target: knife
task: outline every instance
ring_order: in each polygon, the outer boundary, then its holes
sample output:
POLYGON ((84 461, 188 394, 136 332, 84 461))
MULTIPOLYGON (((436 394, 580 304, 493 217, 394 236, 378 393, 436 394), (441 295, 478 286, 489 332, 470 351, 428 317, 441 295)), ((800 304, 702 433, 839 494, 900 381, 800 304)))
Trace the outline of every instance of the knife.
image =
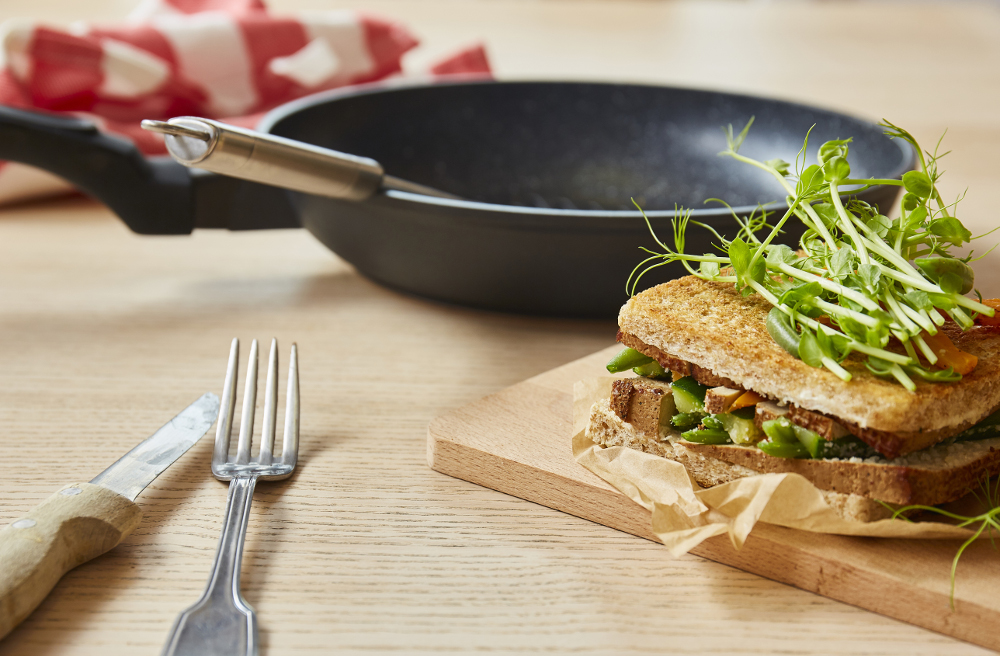
POLYGON ((208 392, 88 483, 75 483, 62 488, 27 515, 16 520, 0 531, 0 640, 34 610, 67 571, 108 551, 117 545, 139 524, 142 514, 134 500, 153 480, 197 442, 210 428, 218 416, 219 400, 215 394, 208 392))

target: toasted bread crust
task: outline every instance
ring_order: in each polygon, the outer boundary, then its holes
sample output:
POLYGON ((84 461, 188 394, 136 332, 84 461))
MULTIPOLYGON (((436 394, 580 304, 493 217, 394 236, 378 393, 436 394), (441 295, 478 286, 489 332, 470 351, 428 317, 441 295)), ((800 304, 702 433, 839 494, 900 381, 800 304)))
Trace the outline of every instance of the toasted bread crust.
POLYGON ((868 371, 862 358, 852 355, 842 363, 854 378, 845 383, 827 370, 814 368, 787 353, 769 337, 764 323, 771 306, 760 296, 741 297, 732 284, 706 281, 689 275, 655 287, 630 299, 620 311, 619 324, 626 346, 631 338, 662 353, 706 369, 744 389, 750 389, 777 401, 831 416, 889 458, 921 450, 967 429, 1000 407, 1000 329, 980 326, 964 332, 950 322, 943 329, 959 348, 980 358, 977 368, 958 382, 947 384, 916 381, 917 389, 913 394, 894 381, 878 378, 868 371))

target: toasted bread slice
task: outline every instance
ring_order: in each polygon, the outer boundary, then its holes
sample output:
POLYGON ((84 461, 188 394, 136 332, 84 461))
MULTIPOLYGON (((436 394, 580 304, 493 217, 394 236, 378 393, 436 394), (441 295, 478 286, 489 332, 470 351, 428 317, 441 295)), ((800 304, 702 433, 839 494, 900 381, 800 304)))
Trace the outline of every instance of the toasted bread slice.
POLYGON ((731 283, 712 282, 689 276, 654 287, 630 299, 619 314, 620 341, 665 362, 680 360, 707 370, 731 387, 736 386, 757 392, 772 399, 832 417, 889 459, 932 446, 975 424, 1000 407, 1000 328, 976 327, 964 332, 950 322, 943 329, 959 348, 980 358, 976 369, 956 383, 927 383, 917 379, 917 391, 910 393, 897 382, 876 377, 866 369, 863 358, 852 354, 841 364, 854 376, 850 382, 843 382, 828 370, 811 367, 786 352, 770 338, 764 323, 771 306, 758 295, 742 298, 731 283))

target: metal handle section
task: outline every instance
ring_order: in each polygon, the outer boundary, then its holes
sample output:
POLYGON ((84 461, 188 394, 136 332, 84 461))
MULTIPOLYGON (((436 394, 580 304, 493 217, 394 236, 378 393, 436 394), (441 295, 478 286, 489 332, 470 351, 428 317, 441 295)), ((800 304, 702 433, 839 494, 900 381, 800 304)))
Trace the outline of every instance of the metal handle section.
POLYGON ((254 610, 243 598, 240 592, 240 567, 250 508, 257 477, 232 478, 219 547, 208 585, 198 601, 179 615, 163 652, 163 656, 222 656, 241 655, 254 656, 258 655, 258 629, 254 610))
POLYGON ((168 151, 174 159, 183 164, 221 174, 317 195, 350 200, 364 200, 378 191, 383 179, 383 168, 375 160, 356 156, 230 125, 209 119, 190 117, 177 117, 166 122, 143 121, 144 128, 164 134, 168 151))

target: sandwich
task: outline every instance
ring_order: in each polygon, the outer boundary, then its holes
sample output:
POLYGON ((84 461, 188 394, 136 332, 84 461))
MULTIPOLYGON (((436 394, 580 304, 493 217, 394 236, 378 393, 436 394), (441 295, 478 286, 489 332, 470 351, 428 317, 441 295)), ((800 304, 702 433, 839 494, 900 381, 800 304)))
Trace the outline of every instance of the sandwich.
MULTIPOLYGON (((822 491, 829 505, 849 520, 870 521, 890 516, 895 508, 914 505, 934 506, 958 499, 1000 472, 1000 321, 993 315, 1000 302, 971 298, 973 276, 968 258, 958 258, 947 250, 972 238, 937 194, 935 159, 898 181, 906 189, 900 218, 889 220, 872 207, 840 200, 838 184, 864 184, 849 178, 845 140, 822 145, 818 164, 789 176, 786 162, 755 162, 782 180, 790 176, 788 212, 772 225, 765 213, 742 221, 739 237, 719 242, 721 254, 689 255, 682 250, 689 214, 675 221, 674 246, 645 261, 682 261, 691 274, 633 295, 620 311, 617 339, 625 348, 607 366, 613 374, 631 369, 637 376, 615 380, 609 397, 592 406, 587 436, 601 446, 626 446, 683 463, 697 483, 706 488, 744 477, 775 472, 799 473, 822 491), (796 251, 773 240, 788 219, 803 220, 808 228, 796 251)), ((729 154, 735 155, 744 133, 730 139, 729 154)), ((913 140, 909 134, 887 123, 892 136, 913 140)))
POLYGON ((993 415, 1000 407, 1000 328, 980 325, 968 330, 948 329, 956 346, 980 359, 974 372, 948 384, 919 381, 915 392, 869 372, 860 358, 847 358, 843 366, 854 375, 849 383, 793 357, 770 338, 765 327, 770 306, 761 298, 743 298, 733 286, 689 276, 654 287, 630 299, 620 312, 618 340, 627 348, 613 360, 658 373, 615 380, 611 397, 593 404, 587 435, 600 446, 625 446, 680 462, 703 488, 762 473, 798 472, 824 492, 827 502, 849 520, 869 521, 890 516, 892 506, 942 504, 962 497, 988 477, 1000 473, 1000 416, 993 415))

